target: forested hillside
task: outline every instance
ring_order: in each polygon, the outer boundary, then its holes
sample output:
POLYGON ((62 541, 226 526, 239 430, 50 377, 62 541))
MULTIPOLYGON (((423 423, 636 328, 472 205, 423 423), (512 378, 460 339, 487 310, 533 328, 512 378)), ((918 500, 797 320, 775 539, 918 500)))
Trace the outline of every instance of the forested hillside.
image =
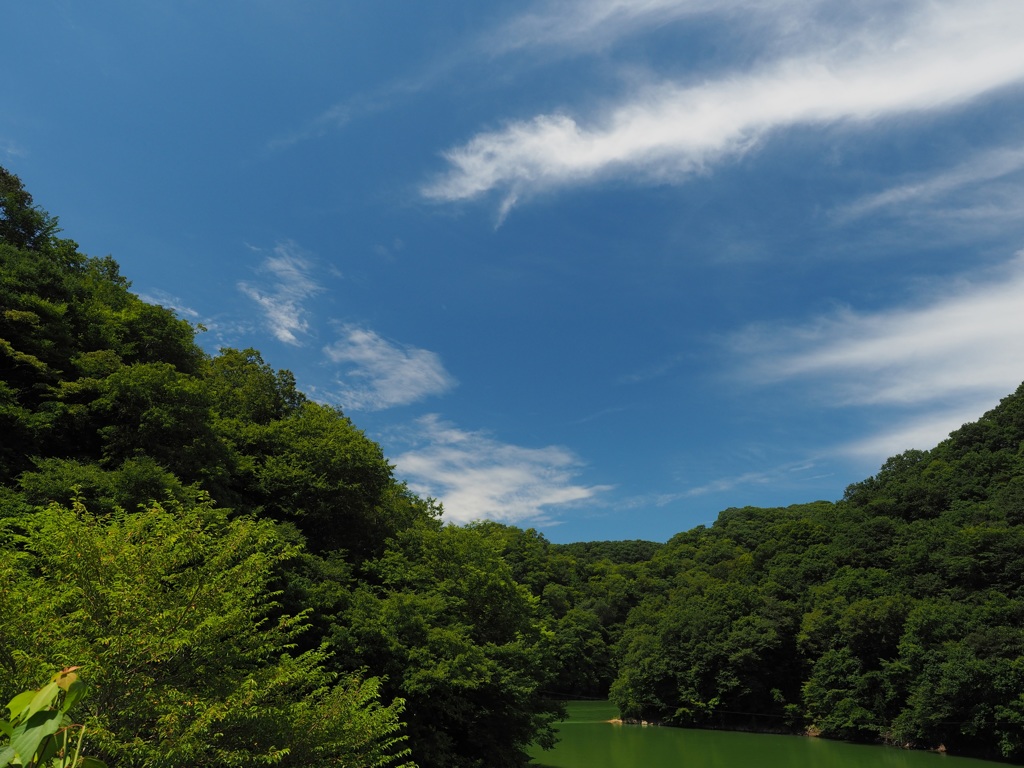
POLYGON ((560 707, 548 693, 557 673, 555 639, 538 601, 501 555, 512 539, 501 527, 442 527, 437 506, 397 483, 381 450, 336 409, 306 399, 288 372, 273 370, 254 349, 203 353, 190 324, 134 295, 114 260, 87 257, 58 233, 56 220, 38 208, 18 178, 0 168, 0 664, 0 699, 39 684, 64 665, 80 665, 94 692, 79 715, 93 723, 92 751, 117 766, 339 765, 509 766, 522 764, 528 743, 548 740, 560 707))
POLYGON ((875 477, 849 487, 843 500, 776 509, 728 509, 711 526, 676 535, 647 565, 651 592, 630 615, 619 649, 618 675, 611 696, 626 716, 683 725, 811 730, 824 736, 936 747, 1020 760, 1024 755, 1024 413, 1024 387, 978 421, 964 426, 931 451, 910 451, 889 460, 875 477))
POLYGON ((522 765, 529 743, 551 744, 562 698, 610 696, 625 717, 683 726, 771 729, 1024 759, 1024 389, 929 452, 912 451, 890 459, 874 477, 849 487, 843 500, 775 509, 727 509, 711 527, 680 533, 666 544, 632 541, 553 545, 535 531, 492 523, 443 526, 438 506, 398 483, 383 452, 340 411, 306 398, 288 371, 274 370, 255 349, 203 352, 189 323, 135 296, 113 259, 83 256, 11 173, 0 169, 0 666, 0 700, 40 683, 61 666, 79 665, 93 692, 75 714, 91 723, 89 750, 116 766, 314 765, 498 768, 522 765))

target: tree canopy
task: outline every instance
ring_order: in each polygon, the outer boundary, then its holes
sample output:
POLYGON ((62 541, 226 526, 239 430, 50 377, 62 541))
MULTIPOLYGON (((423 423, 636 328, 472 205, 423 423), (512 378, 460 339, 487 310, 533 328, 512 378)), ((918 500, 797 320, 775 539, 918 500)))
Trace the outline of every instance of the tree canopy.
POLYGON ((417 497, 396 480, 382 450, 337 409, 306 398, 289 372, 271 368, 256 350, 223 349, 210 356, 196 344, 194 327, 169 310, 137 298, 113 259, 83 256, 73 241, 57 238, 57 222, 38 207, 16 176, 3 169, 0 173, 0 473, 0 662, 7 666, 0 693, 12 695, 61 666, 79 665, 99 694, 87 699, 94 753, 121 766, 234 765, 454 766, 520 765, 535 738, 548 740, 559 705, 542 692, 555 667, 539 603, 514 577, 500 550, 480 531, 442 528, 435 502, 417 497), (491 615, 484 598, 504 601, 501 617, 491 615))

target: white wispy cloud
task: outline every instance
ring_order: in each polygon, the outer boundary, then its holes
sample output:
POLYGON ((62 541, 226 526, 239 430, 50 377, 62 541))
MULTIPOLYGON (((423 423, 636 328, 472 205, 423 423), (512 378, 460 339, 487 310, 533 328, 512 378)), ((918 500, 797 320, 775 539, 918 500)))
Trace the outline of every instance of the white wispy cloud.
POLYGON ((448 522, 461 523, 484 519, 517 524, 550 522, 558 509, 585 502, 608 490, 610 486, 587 486, 576 483, 576 477, 583 465, 573 453, 562 447, 529 448, 500 442, 486 433, 461 430, 435 415, 429 415, 417 421, 415 439, 419 446, 394 458, 397 475, 406 479, 413 490, 422 495, 437 498, 444 504, 444 517, 448 522))
POLYGON ((272 139, 267 144, 267 149, 272 150, 287 149, 299 143, 312 139, 323 137, 333 130, 341 129, 352 120, 352 110, 347 104, 339 103, 329 107, 302 126, 294 130, 289 134, 272 139))
POLYGON ((823 402, 833 406, 867 407, 894 414, 884 429, 836 448, 837 453, 881 458, 909 448, 929 448, 965 422, 976 418, 1020 385, 1024 374, 1024 251, 1013 260, 980 279, 960 279, 910 306, 873 312, 858 312, 848 309, 797 328, 761 327, 749 329, 736 339, 736 348, 745 362, 744 376, 764 385, 781 383, 820 393, 823 402))
POLYGON ((484 37, 489 51, 503 53, 529 47, 553 46, 583 49, 606 45, 620 38, 684 19, 708 15, 761 12, 776 19, 785 11, 806 13, 808 7, 826 4, 819 0, 546 0, 502 25, 496 33, 484 37))
POLYGON ((310 277, 311 264, 298 245, 290 240, 277 245, 270 256, 266 257, 258 269, 258 273, 269 276, 268 285, 255 285, 249 282, 239 282, 238 287, 243 293, 258 304, 263 312, 266 326, 279 341, 293 345, 300 345, 299 335, 308 333, 309 325, 305 301, 324 289, 310 277))
POLYGON ((374 91, 352 95, 329 105, 319 113, 285 134, 270 139, 264 147, 271 152, 285 150, 307 141, 319 139, 346 128, 349 124, 389 110, 409 97, 431 88, 460 66, 468 56, 468 52, 454 51, 438 61, 421 65, 409 76, 381 85, 374 91))
POLYGON ((1001 270, 998 278, 981 282, 964 280, 921 306, 869 313, 847 310, 816 322, 814 326, 780 333, 773 329, 774 342, 758 333, 760 349, 771 356, 762 358, 754 369, 762 376, 775 380, 833 376, 836 380, 832 393, 844 404, 915 404, 965 393, 1007 393, 1024 377, 1024 252, 1001 270))
POLYGON ((796 474, 803 474, 815 467, 814 461, 804 461, 792 463, 763 470, 743 473, 735 476, 725 476, 713 479, 700 485, 689 488, 684 491, 665 497, 669 500, 682 499, 725 493, 741 487, 764 485, 778 485, 796 474))
MULTIPOLYGON (((1024 146, 985 149, 953 167, 860 198, 835 210, 834 215, 839 221, 848 222, 879 211, 895 211, 899 213, 917 213, 922 205, 930 205, 946 200, 955 195, 959 206, 978 207, 973 194, 965 205, 962 194, 981 188, 985 200, 992 200, 991 182, 1017 174, 1024 169, 1024 146)), ((1019 184, 1016 189, 1016 205, 1009 206, 1013 213, 1019 212, 1021 205, 1021 192, 1019 184)))
MULTIPOLYGON (((998 398, 994 397, 988 398, 974 398, 968 406, 933 409, 920 416, 899 420, 892 427, 883 429, 865 437, 853 440, 835 447, 832 452, 838 455, 861 459, 877 464, 881 460, 901 453, 910 449, 922 450, 931 448, 943 440, 953 431, 967 423, 976 421, 987 411, 996 405, 998 398)), ((1008 389, 1004 394, 1010 394, 1008 389)))
POLYGON ((27 156, 28 153, 23 146, 12 140, 0 137, 0 153, 12 158, 19 158, 27 156))
POLYGON ((175 312, 180 316, 190 318, 194 320, 200 317, 199 312, 186 305, 180 297, 174 296, 162 290, 158 289, 149 293, 139 294, 139 298, 148 303, 160 305, 175 312))
POLYGON ((439 356, 431 351, 388 341, 371 330, 350 324, 340 326, 340 339, 323 349, 329 361, 344 367, 343 373, 336 381, 338 390, 331 396, 349 410, 378 410, 419 401, 429 396, 443 394, 456 386, 456 380, 444 367, 439 356))
POLYGON ((751 68, 696 83, 663 82, 642 88, 590 117, 576 117, 564 112, 544 114, 480 134, 444 153, 449 169, 420 189, 425 198, 441 201, 469 200, 494 191, 502 194, 504 211, 523 195, 615 176, 674 183, 752 149, 773 132, 790 126, 873 121, 895 115, 953 108, 1002 87, 1024 80, 1024 4, 1011 0, 949 0, 945 2, 893 3, 883 25, 875 18, 842 28, 843 38, 835 39, 836 27, 822 35, 820 25, 808 25, 805 38, 797 38, 789 52, 751 68))

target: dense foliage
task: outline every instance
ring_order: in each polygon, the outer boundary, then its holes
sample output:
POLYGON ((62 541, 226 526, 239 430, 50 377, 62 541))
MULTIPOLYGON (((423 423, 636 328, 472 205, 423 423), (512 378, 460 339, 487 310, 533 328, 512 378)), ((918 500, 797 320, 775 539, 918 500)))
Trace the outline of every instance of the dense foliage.
POLYGON ((632 541, 553 545, 537 532, 493 523, 444 527, 438 506, 397 482, 384 454, 340 410, 307 399, 289 372, 272 369, 255 349, 203 352, 189 323, 135 296, 113 260, 83 256, 10 173, 0 168, 0 666, 0 701, 32 685, 60 666, 80 665, 95 693, 79 705, 89 725, 87 751, 117 766, 330 765, 513 768, 526 762, 526 746, 552 743, 561 698, 610 696, 626 718, 686 726, 766 729, 948 749, 1024 761, 1024 388, 929 452, 911 451, 889 460, 874 477, 850 486, 842 500, 775 509, 725 509, 713 525, 678 534, 666 544, 632 541))
POLYGON ((90 750, 117 766, 241 765, 447 766, 519 765, 533 740, 549 741, 560 707, 545 691, 554 674, 554 653, 539 602, 516 578, 488 530, 442 528, 438 507, 397 483, 383 453, 337 409, 311 401, 298 391, 291 373, 273 370, 255 350, 224 349, 210 357, 195 342, 196 329, 170 311, 135 297, 114 261, 81 255, 75 242, 57 237, 57 220, 37 208, 17 177, 0 168, 0 662, 0 699, 9 698, 58 666, 81 665, 96 694, 83 703, 90 750))
POLYGON ((806 729, 831 737, 936 747, 1020 760, 1024 755, 1024 386, 977 422, 964 426, 931 451, 910 451, 889 460, 875 477, 849 487, 843 500, 775 509, 729 509, 712 525, 675 536, 649 563, 652 591, 631 614, 620 645, 620 665, 611 695, 625 715, 682 725, 806 729))

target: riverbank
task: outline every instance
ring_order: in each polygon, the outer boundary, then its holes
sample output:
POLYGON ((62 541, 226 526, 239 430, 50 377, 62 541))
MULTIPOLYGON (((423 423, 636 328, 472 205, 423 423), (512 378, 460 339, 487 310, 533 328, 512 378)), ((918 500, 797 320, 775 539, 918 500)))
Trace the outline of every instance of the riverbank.
POLYGON ((923 745, 911 742, 902 743, 882 738, 861 740, 839 739, 823 736, 819 729, 811 725, 803 729, 796 729, 753 724, 728 726, 707 724, 691 726, 667 724, 663 722, 628 718, 611 718, 605 722, 614 725, 623 725, 675 729, 683 731, 712 731, 726 733, 747 733, 782 736, 795 736, 821 740, 829 742, 874 747, 894 748, 908 751, 948 755, 1006 765, 1019 765, 1020 763, 1004 759, 997 755, 980 751, 962 751, 950 752, 945 744, 923 745))
MULTIPOLYGON (((648 721, 645 727, 629 727, 608 702, 567 702, 569 718, 558 726, 560 742, 553 751, 531 749, 536 768, 618 768, 638 766, 645 768, 676 768, 684 764, 689 768, 745 768, 751 764, 762 768, 790 768, 795 765, 826 765, 837 768, 935 768, 936 753, 874 745, 856 744, 809 736, 805 738, 781 738, 781 734, 753 730, 699 729, 664 726, 648 721)), ((944 768, 995 768, 999 763, 966 757, 944 755, 944 768)), ((802 735, 791 731, 784 735, 802 735)))

